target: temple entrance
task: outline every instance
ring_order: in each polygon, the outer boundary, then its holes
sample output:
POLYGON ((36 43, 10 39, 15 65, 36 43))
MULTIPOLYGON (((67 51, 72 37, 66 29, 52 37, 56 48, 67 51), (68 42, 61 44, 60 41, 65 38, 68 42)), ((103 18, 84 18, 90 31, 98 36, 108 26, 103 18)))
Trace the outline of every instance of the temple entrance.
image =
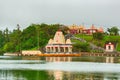
POLYGON ((53 52, 53 47, 51 47, 51 52, 53 52))
POLYGON ((66 53, 69 52, 68 47, 65 47, 66 53))
POLYGON ((64 47, 60 47, 60 52, 64 52, 64 47))
POLYGON ((47 47, 47 52, 50 52, 50 47, 47 47))
POLYGON ((56 52, 58 52, 58 47, 55 47, 56 52))
POLYGON ((108 47, 109 51, 111 48, 110 44, 108 47))

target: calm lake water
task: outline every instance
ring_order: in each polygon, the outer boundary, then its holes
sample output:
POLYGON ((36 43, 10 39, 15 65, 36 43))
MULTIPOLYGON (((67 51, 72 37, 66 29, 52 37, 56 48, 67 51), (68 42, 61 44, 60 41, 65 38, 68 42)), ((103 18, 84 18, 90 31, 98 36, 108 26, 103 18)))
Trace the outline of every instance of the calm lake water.
POLYGON ((111 57, 30 57, 32 56, 26 57, 18 57, 4 56, 0 56, 0 80, 120 80, 120 59, 118 56, 117 58, 111 57))

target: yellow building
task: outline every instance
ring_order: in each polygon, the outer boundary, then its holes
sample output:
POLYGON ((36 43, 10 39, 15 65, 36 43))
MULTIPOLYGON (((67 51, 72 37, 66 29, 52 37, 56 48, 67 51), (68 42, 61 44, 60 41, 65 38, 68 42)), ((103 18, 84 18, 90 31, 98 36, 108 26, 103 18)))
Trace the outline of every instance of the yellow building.
POLYGON ((83 29, 84 31, 84 26, 80 25, 81 26, 77 25, 73 24, 74 25, 68 26, 69 30, 69 33, 74 34, 82 33, 83 29))
POLYGON ((90 25, 90 28, 85 28, 85 26, 81 25, 80 26, 78 25, 73 24, 73 25, 68 26, 69 30, 69 33, 73 34, 77 34, 82 33, 80 34, 84 33, 82 34, 92 35, 92 34, 97 32, 104 33, 104 31, 102 27, 98 28, 95 27, 93 23, 91 27, 90 25))
POLYGON ((65 40, 65 38, 62 32, 63 31, 57 31, 55 34, 54 38, 49 40, 48 43, 45 48, 46 48, 46 53, 58 53, 56 54, 61 53, 72 53, 72 44, 70 39, 65 40))
POLYGON ((35 56, 39 54, 42 54, 41 51, 37 50, 23 50, 22 53, 23 56, 35 56))

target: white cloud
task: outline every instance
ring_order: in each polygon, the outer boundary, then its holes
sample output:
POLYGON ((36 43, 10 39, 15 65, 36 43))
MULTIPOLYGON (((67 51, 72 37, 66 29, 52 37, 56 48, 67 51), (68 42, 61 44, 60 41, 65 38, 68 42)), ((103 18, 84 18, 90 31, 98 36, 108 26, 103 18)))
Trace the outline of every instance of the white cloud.
POLYGON ((87 24, 98 24, 108 26, 115 25, 120 26, 120 22, 119 24, 120 19, 119 15, 120 13, 119 9, 120 5, 120 1, 118 0, 33 0, 0 0, 0 28, 1 30, 4 26, 7 27, 7 26, 12 29, 16 27, 16 24, 20 24, 23 29, 32 23, 40 23, 44 22, 49 23, 57 23, 72 24, 74 23, 79 24, 83 23, 83 22, 87 24))

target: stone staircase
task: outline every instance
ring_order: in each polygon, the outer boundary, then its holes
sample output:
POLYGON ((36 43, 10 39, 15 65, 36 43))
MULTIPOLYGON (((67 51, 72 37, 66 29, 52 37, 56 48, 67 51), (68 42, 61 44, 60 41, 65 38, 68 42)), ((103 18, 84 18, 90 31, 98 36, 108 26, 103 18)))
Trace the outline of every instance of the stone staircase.
MULTIPOLYGON (((97 46, 94 44, 90 42, 87 43, 90 45, 90 46, 92 50, 100 50, 104 52, 106 50, 104 48, 97 46)), ((68 34, 64 37, 73 39, 78 40, 81 42, 82 42, 86 43, 87 41, 81 38, 75 37, 74 35, 68 34)))

